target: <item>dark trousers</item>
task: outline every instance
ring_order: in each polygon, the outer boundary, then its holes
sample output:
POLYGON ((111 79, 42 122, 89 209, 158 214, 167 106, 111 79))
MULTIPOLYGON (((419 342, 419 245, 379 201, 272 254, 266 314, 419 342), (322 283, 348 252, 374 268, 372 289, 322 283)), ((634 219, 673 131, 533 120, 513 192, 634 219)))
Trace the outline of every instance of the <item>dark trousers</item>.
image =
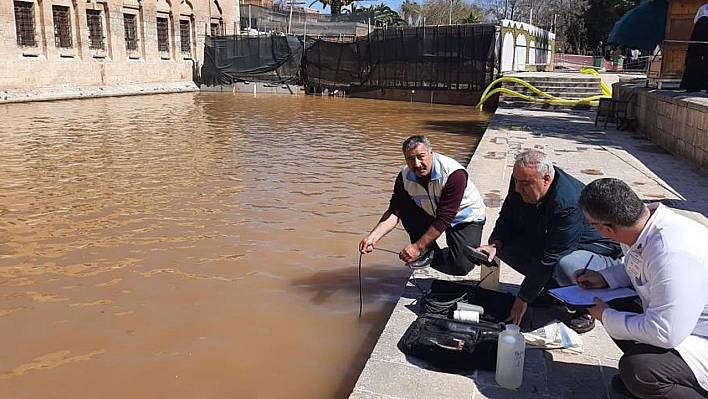
MULTIPOLYGON (((578 270, 583 269, 586 264, 589 270, 602 270, 612 265, 614 261, 612 257, 598 254, 585 250, 578 249, 566 255, 559 259, 558 264, 549 280, 544 283, 544 289, 555 288, 561 286, 574 285, 573 273, 578 270)), ((537 275, 544 271, 538 269, 541 259, 541 252, 533 250, 535 244, 530 242, 524 238, 511 239, 503 242, 503 247, 498 251, 497 256, 509 266, 526 277, 537 275)))
MULTIPOLYGON (((467 274, 475 267, 463 254, 463 245, 469 245, 476 248, 481 244, 482 231, 484 223, 463 223, 448 227, 445 232, 448 251, 443 251, 434 243, 432 247, 435 251, 432 267, 440 272, 451 275, 463 276, 467 274)), ((411 242, 417 241, 429 228, 435 217, 428 214, 411 200, 403 209, 399 209, 399 216, 406 231, 410 238, 411 242)))
MULTIPOLYGON (((503 242, 503 247, 497 252, 497 256, 505 263, 513 269, 523 275, 528 276, 538 271, 531 269, 531 266, 540 263, 540 257, 536 257, 530 254, 529 247, 533 245, 523 240, 508 240, 503 242)), ((547 289, 548 288, 554 288, 559 286, 556 281, 549 282, 547 289)))
MULTIPOLYGON (((676 398, 687 399, 708 397, 708 393, 699 384, 692 371, 676 350, 662 348, 633 341, 612 339, 624 353, 619 362, 619 369, 620 375, 626 387, 636 396, 643 398, 676 398)), ((641 306, 632 300, 620 300, 610 302, 611 307, 620 311, 639 313, 643 313, 641 306)))

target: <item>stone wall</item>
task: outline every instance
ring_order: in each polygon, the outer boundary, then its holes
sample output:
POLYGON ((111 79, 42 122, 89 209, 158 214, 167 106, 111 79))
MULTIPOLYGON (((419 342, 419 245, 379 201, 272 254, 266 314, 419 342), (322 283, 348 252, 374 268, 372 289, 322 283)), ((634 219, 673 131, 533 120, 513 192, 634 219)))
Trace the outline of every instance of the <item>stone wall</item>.
POLYGON ((667 151, 686 160, 704 173, 708 173, 708 97, 699 94, 695 95, 681 91, 659 90, 644 87, 644 84, 616 83, 613 88, 619 98, 627 98, 634 92, 636 108, 629 111, 635 113, 637 122, 637 130, 667 151))
POLYGON ((233 34, 240 22, 238 0, 107 0, 103 1, 53 0, 0 0, 0 99, 27 98, 27 93, 51 92, 55 88, 75 88, 120 85, 152 85, 162 83, 168 86, 177 82, 188 82, 192 80, 194 68, 201 67, 204 41, 207 34, 233 34))

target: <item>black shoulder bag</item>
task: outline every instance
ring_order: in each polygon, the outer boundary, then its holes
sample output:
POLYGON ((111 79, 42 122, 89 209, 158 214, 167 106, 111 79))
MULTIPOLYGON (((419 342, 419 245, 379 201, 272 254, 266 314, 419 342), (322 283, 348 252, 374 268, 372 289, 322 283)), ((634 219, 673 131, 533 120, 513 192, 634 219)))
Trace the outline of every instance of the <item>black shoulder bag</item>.
POLYGON ((403 335, 398 344, 400 350, 407 355, 411 355, 425 361, 438 370, 453 373, 467 373, 477 369, 494 370, 496 366, 497 342, 499 333, 504 329, 503 323, 494 323, 481 320, 477 322, 468 322, 449 319, 443 316, 431 314, 425 314, 418 317, 409 327, 403 335))

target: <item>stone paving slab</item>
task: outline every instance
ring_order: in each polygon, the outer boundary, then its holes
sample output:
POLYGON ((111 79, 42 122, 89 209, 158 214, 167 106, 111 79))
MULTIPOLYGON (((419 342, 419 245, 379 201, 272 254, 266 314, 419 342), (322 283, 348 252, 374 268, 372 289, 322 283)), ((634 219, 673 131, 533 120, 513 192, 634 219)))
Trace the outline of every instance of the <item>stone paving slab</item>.
MULTIPOLYGON (((594 111, 547 110, 499 107, 467 168, 487 204, 487 223, 484 229, 484 240, 490 234, 508 189, 515 154, 525 149, 536 148, 549 154, 554 163, 586 183, 601 177, 616 177, 627 181, 643 199, 663 202, 690 217, 708 225, 708 177, 700 174, 689 164, 663 150, 637 133, 620 132, 611 128, 604 132, 602 126, 594 127, 594 111)), ((523 385, 517 390, 502 389, 495 384, 493 372, 478 371, 470 375, 458 375, 431 371, 422 363, 401 353, 396 345, 405 330, 417 317, 417 300, 420 296, 419 286, 424 290, 433 278, 446 278, 433 270, 415 271, 404 290, 350 397, 355 399, 392 398, 406 399, 443 398, 622 398, 610 388, 610 380, 614 376, 621 353, 598 322, 595 329, 581 336, 585 348, 581 354, 563 350, 527 349, 523 385)), ((523 277, 503 264, 500 271, 486 279, 482 286, 514 293, 523 277)), ((477 268, 461 279, 478 280, 490 271, 485 268, 477 268)))

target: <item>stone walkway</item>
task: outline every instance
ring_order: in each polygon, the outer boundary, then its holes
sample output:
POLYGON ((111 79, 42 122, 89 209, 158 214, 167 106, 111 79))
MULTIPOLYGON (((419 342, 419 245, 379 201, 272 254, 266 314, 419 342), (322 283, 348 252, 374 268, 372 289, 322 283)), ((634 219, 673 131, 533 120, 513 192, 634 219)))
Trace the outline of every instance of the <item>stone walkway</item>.
POLYGON ((36 101, 49 101, 79 99, 84 98, 107 97, 127 96, 151 94, 161 94, 200 91, 193 81, 185 81, 183 82, 141 83, 129 84, 114 84, 102 86, 83 86, 79 87, 71 86, 60 86, 39 88, 20 90, 4 90, 0 87, 0 104, 36 101))
MULTIPOLYGON (((594 112, 508 108, 499 108, 472 158, 468 168, 488 207, 484 242, 492 229, 507 191, 515 154, 524 149, 535 148, 548 153, 557 165, 586 183, 600 177, 617 177, 629 183, 643 199, 661 201, 708 226, 708 177, 699 174, 688 164, 666 152, 638 134, 622 132, 610 128, 606 131, 594 126, 594 112)), ((420 399, 427 398, 621 398, 610 387, 610 380, 615 375, 620 352, 598 322, 594 330, 581 336, 584 346, 582 355, 562 350, 545 351, 536 349, 527 349, 523 385, 517 390, 505 390, 496 385, 493 372, 481 371, 465 376, 430 371, 398 350, 396 344, 408 326, 415 320, 418 307, 416 301, 420 293, 411 280, 402 292, 401 297, 350 397, 355 399, 378 398, 420 399)), ((514 292, 523 277, 504 264, 499 274, 486 279, 482 286, 514 292)), ((417 272, 412 276, 423 289, 434 278, 442 277, 433 272, 417 272)), ((488 272, 477 268, 465 278, 477 280, 488 272)))

